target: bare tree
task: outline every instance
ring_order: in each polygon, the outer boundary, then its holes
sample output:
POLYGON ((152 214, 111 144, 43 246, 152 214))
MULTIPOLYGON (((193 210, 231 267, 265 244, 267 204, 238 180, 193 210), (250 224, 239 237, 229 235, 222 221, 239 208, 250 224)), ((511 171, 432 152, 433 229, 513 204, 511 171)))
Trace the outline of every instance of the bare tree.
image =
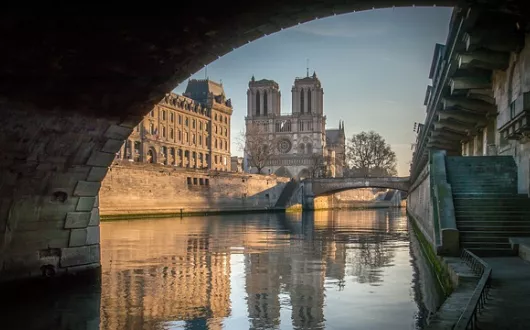
POLYGON ((275 140, 270 140, 268 134, 261 129, 258 125, 248 125, 245 133, 241 131, 238 143, 240 148, 245 154, 250 165, 251 166, 256 168, 258 173, 261 174, 263 169, 267 164, 271 157, 275 155, 277 150, 275 143, 275 140))
POLYGON ((310 165, 308 169, 312 178, 325 177, 326 177, 328 173, 327 174, 328 168, 327 169, 328 160, 326 156, 325 158, 322 154, 318 153, 313 153, 310 160, 311 161, 310 165))
POLYGON ((347 143, 347 162, 349 166, 349 171, 348 176, 393 176, 397 175, 396 164, 397 159, 394 151, 392 151, 390 145, 386 143, 383 137, 374 131, 362 132, 351 137, 347 143))

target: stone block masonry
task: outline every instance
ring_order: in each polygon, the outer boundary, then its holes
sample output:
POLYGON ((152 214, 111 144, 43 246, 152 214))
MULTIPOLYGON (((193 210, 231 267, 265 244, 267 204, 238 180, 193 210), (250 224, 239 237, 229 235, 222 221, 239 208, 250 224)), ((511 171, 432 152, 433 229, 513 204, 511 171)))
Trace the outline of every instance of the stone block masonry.
POLYGON ((99 198, 99 211, 102 218, 123 218, 155 216, 173 216, 181 214, 221 212, 254 211, 272 209, 289 179, 281 177, 240 173, 194 170, 189 170, 156 164, 121 162, 115 162, 102 183, 99 198))

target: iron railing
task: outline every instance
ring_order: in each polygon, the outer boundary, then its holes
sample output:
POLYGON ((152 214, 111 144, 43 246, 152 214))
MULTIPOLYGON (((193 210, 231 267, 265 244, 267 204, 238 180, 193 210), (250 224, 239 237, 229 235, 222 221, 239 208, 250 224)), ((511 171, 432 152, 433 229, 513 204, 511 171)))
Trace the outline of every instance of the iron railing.
POLYGON ((463 249, 461 257, 471 269, 476 274, 480 276, 480 278, 472 295, 464 311, 461 315, 455 326, 454 325, 453 330, 466 330, 470 329, 473 330, 477 329, 478 313, 481 313, 487 300, 491 282, 491 277, 492 271, 491 267, 480 258, 468 250, 467 249, 463 249))

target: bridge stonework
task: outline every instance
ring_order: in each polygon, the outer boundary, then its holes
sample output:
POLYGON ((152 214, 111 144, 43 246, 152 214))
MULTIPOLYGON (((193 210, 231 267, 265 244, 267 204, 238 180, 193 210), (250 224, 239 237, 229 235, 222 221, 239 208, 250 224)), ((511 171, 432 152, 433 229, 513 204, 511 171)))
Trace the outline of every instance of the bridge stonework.
MULTIPOLYGON (((207 64, 251 41, 294 25, 315 19, 349 12, 394 6, 429 5, 450 5, 480 1, 434 0, 317 0, 310 3, 296 0, 271 0, 264 2, 219 2, 206 6, 199 2, 189 2, 186 10, 168 11, 166 17, 109 16, 103 17, 59 13, 55 16, 26 15, 3 17, 0 32, 4 51, 0 53, 0 141, 2 148, 0 159, 0 280, 36 276, 41 273, 41 267, 50 265, 59 272, 99 265, 98 230, 89 227, 98 227, 97 195, 103 178, 121 144, 131 131, 164 95, 207 64)), ((521 17, 529 17, 524 7, 528 1, 509 1, 511 11, 521 11, 521 17)), ((362 180, 344 189, 366 186, 362 180)), ((341 188, 317 188, 323 192, 341 188)), ((492 0, 492 4, 503 3, 492 0)))
POLYGON ((384 188, 408 192, 410 185, 410 177, 371 177, 369 178, 363 177, 361 178, 331 178, 309 179, 302 181, 303 189, 302 204, 304 209, 312 209, 315 197, 323 195, 327 195, 350 189, 367 188, 384 188))

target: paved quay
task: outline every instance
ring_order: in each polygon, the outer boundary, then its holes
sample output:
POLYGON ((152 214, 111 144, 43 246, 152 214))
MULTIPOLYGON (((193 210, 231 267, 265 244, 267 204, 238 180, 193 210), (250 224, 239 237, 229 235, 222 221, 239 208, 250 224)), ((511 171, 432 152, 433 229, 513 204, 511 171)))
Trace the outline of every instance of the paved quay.
POLYGON ((524 260, 518 257, 491 257, 482 259, 492 267, 492 285, 485 308, 479 316, 479 329, 484 330, 525 330, 530 328, 530 262, 524 260))

